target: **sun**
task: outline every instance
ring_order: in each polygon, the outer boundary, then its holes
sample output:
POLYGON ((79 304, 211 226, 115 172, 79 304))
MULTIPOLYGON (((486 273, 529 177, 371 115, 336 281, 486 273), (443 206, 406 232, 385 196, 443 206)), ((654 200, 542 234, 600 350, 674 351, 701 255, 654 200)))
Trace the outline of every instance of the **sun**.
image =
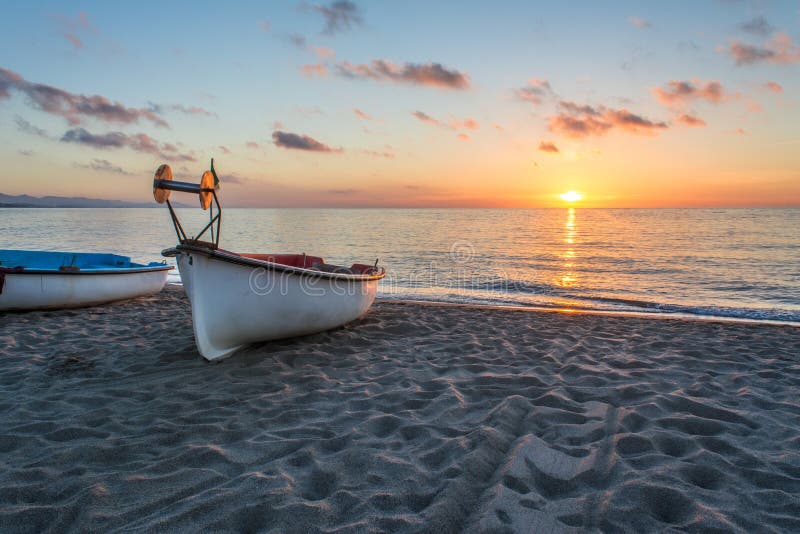
POLYGON ((571 203, 579 201, 583 199, 583 195, 576 191, 572 190, 561 194, 559 196, 562 200, 566 202, 571 203))

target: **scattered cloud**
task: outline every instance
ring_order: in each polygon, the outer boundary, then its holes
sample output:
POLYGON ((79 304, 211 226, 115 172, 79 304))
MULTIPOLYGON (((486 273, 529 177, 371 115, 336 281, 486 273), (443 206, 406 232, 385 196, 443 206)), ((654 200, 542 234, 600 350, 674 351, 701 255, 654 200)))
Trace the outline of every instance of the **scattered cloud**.
POLYGON ((713 104, 732 101, 739 101, 744 104, 748 112, 755 113, 763 111, 761 105, 752 99, 737 92, 728 92, 719 81, 705 81, 696 79, 689 81, 671 80, 661 87, 651 89, 653 95, 662 105, 676 113, 675 120, 679 123, 690 126, 705 126, 705 122, 701 120, 692 121, 692 116, 684 113, 691 103, 697 101, 702 101, 713 104))
POLYGON ((77 35, 70 33, 64 33, 64 38, 71 43, 75 50, 79 50, 83 48, 83 41, 77 35))
POLYGON ((309 77, 327 77, 328 73, 328 70, 326 66, 322 64, 307 64, 302 66, 300 70, 303 75, 309 77))
POLYGON ((560 151, 556 145, 552 142, 546 141, 541 141, 539 145, 538 149, 543 152, 554 153, 559 153, 560 151))
POLYGON ((559 103, 559 112, 548 120, 549 131, 573 138, 583 138, 593 136, 601 136, 613 129, 618 129, 627 133, 642 135, 657 135, 659 131, 669 128, 666 122, 658 121, 653 121, 631 112, 626 109, 616 109, 599 106, 579 105, 573 102, 563 101, 559 103))
POLYGON ((759 36, 765 37, 773 33, 775 29, 763 16, 757 16, 739 25, 739 30, 759 36))
POLYGON ((358 6, 349 0, 337 0, 326 5, 316 4, 310 6, 315 12, 322 15, 325 21, 323 33, 330 35, 349 30, 356 26, 363 25, 363 17, 358 6))
POLYGON ((83 41, 79 35, 88 33, 93 34, 100 34, 99 30, 89 22, 88 16, 84 11, 77 14, 74 18, 69 16, 59 15, 54 17, 58 26, 60 27, 61 34, 71 45, 74 51, 78 51, 84 47, 83 41))
MULTIPOLYGON (((304 116, 324 116, 325 112, 317 106, 313 107, 296 107, 295 110, 298 113, 304 116)), ((281 127, 276 127, 276 129, 281 129, 281 127)))
POLYGON ((774 93, 779 94, 783 92, 783 87, 779 83, 772 81, 771 81, 764 84, 764 88, 774 93))
POLYGON ((30 157, 35 155, 35 152, 31 150, 25 149, 21 149, 17 151, 19 154, 27 157, 30 157))
POLYGON ((260 147, 258 143, 254 141, 249 141, 245 143, 245 146, 250 149, 259 149, 260 147))
POLYGON ((138 122, 142 119, 149 121, 157 126, 168 127, 168 123, 151 110, 146 108, 129 108, 118 102, 112 102, 105 97, 98 95, 89 95, 75 94, 52 86, 27 81, 15 72, 0 68, 0 99, 9 98, 11 89, 26 96, 28 104, 35 109, 65 118, 69 124, 74 126, 82 124, 83 120, 87 118, 93 118, 104 122, 129 124, 138 122))
POLYGON ((182 105, 172 105, 167 108, 170 110, 175 111, 186 114, 193 115, 199 115, 218 118, 217 114, 199 106, 191 106, 187 107, 182 105))
POLYGON ((121 167, 114 164, 104 159, 94 159, 87 164, 83 163, 75 163, 72 165, 78 168, 83 168, 105 173, 110 173, 130 176, 135 174, 132 172, 127 171, 121 167))
POLYGON ((704 127, 708 124, 705 121, 698 117, 684 113, 675 116, 675 121, 685 126, 690 127, 704 127))
POLYGON ((266 33, 270 32, 271 28, 271 23, 268 21, 260 21, 257 23, 261 30, 266 33))
POLYGON ((467 130, 474 131, 480 129, 480 124, 475 119, 469 118, 464 119, 452 119, 449 126, 455 130, 467 130))
POLYGON ((432 117, 421 111, 416 111, 411 113, 412 116, 425 123, 436 126, 440 126, 442 124, 437 120, 432 117))
POLYGON ((335 58, 335 53, 333 49, 329 48, 313 46, 308 45, 307 49, 315 54, 320 61, 324 61, 335 58))
POLYGON ((461 133, 457 135, 457 138, 463 141, 469 141, 471 140, 470 136, 464 133, 461 133))
POLYGON ((388 60, 378 59, 368 64, 352 64, 346 60, 336 65, 337 73, 341 76, 356 79, 369 79, 374 80, 442 88, 445 89, 462 90, 470 88, 470 80, 467 74, 454 69, 449 69, 438 63, 429 63, 423 64, 405 63, 401 65, 397 65, 388 60))
POLYGON ((223 154, 230 154, 231 152, 231 150, 227 147, 223 145, 219 145, 218 148, 219 150, 223 152, 223 154))
POLYGON ((98 148, 117 148, 124 147, 129 141, 129 137, 121 132, 111 132, 103 134, 93 134, 82 128, 77 128, 68 131, 62 136, 61 141, 66 142, 83 144, 98 148))
POLYGON ((664 87, 658 87, 651 90, 653 94, 659 102, 666 106, 679 106, 684 105, 693 100, 702 100, 716 104, 731 96, 725 92, 724 88, 720 82, 716 81, 705 81, 700 80, 684 81, 673 80, 666 83, 664 87))
POLYGON ((361 190, 353 188, 344 188, 342 189, 330 189, 326 190, 326 193, 337 195, 353 195, 361 192, 361 190))
POLYGON ((634 16, 629 16, 628 21, 633 25, 639 28, 644 29, 652 27, 652 24, 648 21, 642 18, 634 16))
POLYGON ((727 49, 722 49, 721 51, 728 54, 735 62, 739 66, 755 64, 761 62, 767 62, 775 64, 789 64, 800 63, 800 46, 794 45, 790 36, 785 33, 776 33, 771 39, 761 46, 747 44, 736 40, 731 41, 727 49))
POLYGON ((88 14, 85 12, 79 12, 74 18, 63 15, 59 15, 55 16, 58 23, 67 30, 72 31, 84 31, 97 34, 99 30, 89 22, 88 14))
POLYGON ((357 108, 353 108, 353 111, 356 116, 364 120, 370 121, 374 118, 367 113, 357 108))
POLYGON ((394 159, 395 155, 390 149, 383 151, 379 151, 366 149, 361 152, 367 155, 380 158, 394 159))
POLYGON ((538 105, 542 103, 542 99, 547 96, 554 94, 548 80, 533 78, 523 87, 514 90, 514 94, 517 99, 538 105))
POLYGON ((243 177, 236 173, 225 173, 217 171, 220 181, 226 184, 235 184, 240 185, 245 184, 249 181, 248 178, 243 177))
POLYGON ((15 122, 19 131, 27 134, 45 138, 50 138, 49 134, 44 130, 38 127, 33 125, 21 117, 19 116, 15 116, 15 122))
POLYGON ((126 147, 134 151, 156 155, 164 159, 176 161, 195 161, 196 159, 193 155, 180 153, 177 147, 170 143, 162 143, 143 133, 129 135, 121 132, 111 132, 100 134, 94 134, 83 128, 74 128, 66 132, 61 138, 61 142, 80 144, 100 149, 122 148, 126 147))
POLYGON ((281 131, 274 131, 272 137, 275 145, 282 148, 307 151, 332 153, 333 152, 343 152, 342 148, 333 148, 306 135, 301 135, 293 133, 281 131))
POLYGON ((689 40, 690 41, 682 41, 678 43, 677 48, 679 52, 683 53, 687 53, 696 54, 700 52, 702 47, 693 41, 689 40))
POLYGON ((161 115, 167 111, 173 111, 189 115, 198 115, 218 118, 217 114, 199 106, 186 106, 179 104, 166 106, 158 104, 152 102, 148 102, 148 110, 156 114, 161 115))
POLYGON ((291 44, 299 48, 306 49, 306 38, 299 34, 293 33, 286 36, 286 40, 291 44))
POLYGON ((284 126, 283 122, 277 120, 273 122, 273 130, 280 130, 284 128, 284 126))
POLYGON ((422 122, 431 125, 457 131, 462 130, 475 131, 479 129, 480 125, 478 121, 472 118, 459 119, 457 118, 452 118, 447 122, 435 118, 421 111, 415 111, 410 114, 422 122))

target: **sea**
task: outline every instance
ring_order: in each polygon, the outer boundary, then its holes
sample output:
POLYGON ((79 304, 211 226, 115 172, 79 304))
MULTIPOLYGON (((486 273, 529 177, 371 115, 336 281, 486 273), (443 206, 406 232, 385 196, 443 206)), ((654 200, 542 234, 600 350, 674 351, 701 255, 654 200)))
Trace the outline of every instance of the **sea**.
MULTIPOLYGON (((223 209, 220 246, 231 251, 257 253, 305 253, 322 257, 336 265, 378 262, 388 273, 380 287, 378 298, 631 313, 659 316, 666 314, 800 323, 800 209, 563 209, 223 209)), ((0 248, 108 252, 129 256, 138 262, 162 261, 160 251, 178 242, 166 208, 106 208, 100 209, 0 208, 0 248)), ((199 230, 207 222, 208 212, 180 207, 179 214, 188 233, 199 230)), ((180 277, 176 269, 168 281, 180 284, 180 277)))

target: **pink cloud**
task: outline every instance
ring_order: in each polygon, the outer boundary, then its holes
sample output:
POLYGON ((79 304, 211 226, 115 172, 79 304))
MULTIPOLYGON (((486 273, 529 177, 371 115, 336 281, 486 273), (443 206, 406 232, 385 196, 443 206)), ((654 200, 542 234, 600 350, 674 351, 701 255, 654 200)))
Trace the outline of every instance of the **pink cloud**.
POLYGON ((556 145, 552 142, 545 141, 541 141, 538 148, 541 151, 551 153, 559 153, 560 151, 556 145))
POLYGON ((75 128, 67 131, 59 140, 63 142, 80 144, 99 149, 112 149, 126 147, 134 151, 152 154, 168 160, 177 161, 196 161, 194 155, 179 152, 178 147, 170 143, 162 143, 143 133, 129 135, 121 132, 110 132, 102 134, 94 134, 82 128, 75 128))
POLYGON ((679 115, 674 118, 678 123, 688 127, 703 127, 707 125, 706 122, 698 117, 684 113, 679 115))
POLYGON ((65 33, 64 38, 68 40, 73 46, 76 50, 84 48, 83 41, 76 35, 72 33, 65 33))
POLYGON ((361 152, 367 155, 374 157, 389 159, 395 159, 395 154, 389 150, 384 151, 364 149, 361 152))
POLYGON ((308 46, 308 50, 314 53, 320 61, 324 61, 335 57, 335 53, 333 49, 329 48, 312 46, 308 46))
POLYGON ((373 120, 373 119, 370 115, 363 111, 357 108, 354 108, 353 111, 356 116, 364 120, 373 120))
POLYGON ((328 74, 328 70, 326 66, 322 64, 308 64, 302 66, 300 70, 304 76, 313 77, 326 77, 328 74))
POLYGON ((474 119, 470 118, 464 119, 453 119, 450 121, 450 125, 453 129, 458 130, 468 130, 473 131, 478 130, 480 126, 478 122, 474 119))
POLYGON ((452 118, 447 122, 435 118, 421 111, 415 111, 410 114, 422 122, 434 126, 457 131, 462 130, 475 131, 479 129, 480 125, 478 121, 472 118, 459 119, 457 118, 452 118))
POLYGON ((315 139, 310 136, 281 131, 275 131, 272 137, 276 146, 287 149, 327 153, 342 152, 342 148, 334 148, 315 139))
POLYGON ((774 93, 779 94, 783 92, 783 88, 779 83, 772 81, 771 81, 764 84, 764 88, 774 93))
POLYGON ((199 115, 211 117, 218 117, 217 114, 199 106, 185 106, 178 104, 167 107, 170 110, 175 111, 186 114, 191 115, 199 115))
POLYGON ((603 106, 594 107, 587 105, 579 105, 573 102, 563 101, 559 104, 561 111, 548 119, 548 126, 551 131, 572 138, 583 138, 593 136, 602 136, 614 128, 628 133, 640 135, 657 135, 659 131, 669 128, 665 122, 653 121, 631 112, 626 109, 614 109, 603 106))
POLYGON ((36 83, 27 81, 18 74, 0 67, 0 98, 9 98, 12 89, 26 96, 29 105, 38 110, 65 118, 69 124, 74 126, 82 123, 84 119, 91 118, 107 122, 114 122, 128 124, 137 122, 141 119, 148 120, 157 126, 168 127, 168 123, 162 119, 152 110, 145 108, 129 108, 118 102, 112 102, 108 98, 98 95, 89 95, 75 94, 49 85, 36 83))
POLYGON ((789 35, 785 33, 777 33, 762 46, 752 45, 736 40, 731 41, 727 49, 722 50, 734 59, 735 63, 740 66, 755 64, 761 62, 765 62, 788 65, 789 64, 800 63, 800 46, 795 46, 789 35))
POLYGON ((441 122, 434 118, 421 111, 415 111, 410 114, 422 122, 432 125, 437 126, 441 125, 441 122))
POLYGON ((470 88, 470 80, 467 74, 454 69, 449 69, 438 63, 419 64, 409 63, 398 65, 386 60, 379 59, 367 64, 354 64, 344 61, 337 64, 337 73, 341 76, 349 78, 367 79, 397 83, 434 87, 457 90, 464 90, 470 88))
POLYGON ((249 141, 245 143, 245 146, 250 149, 256 149, 260 148, 258 143, 257 143, 253 141, 249 141))
POLYGON ((463 141, 470 141, 471 139, 469 135, 462 133, 461 133, 457 135, 457 138, 463 141))
POLYGON ((514 90, 514 94, 517 99, 537 105, 541 103, 543 98, 553 94, 550 84, 547 80, 533 78, 523 87, 514 90))
POLYGON ((628 21, 633 25, 642 29, 649 28, 653 25, 650 22, 642 18, 634 16, 629 16, 628 21))
POLYGON ((712 103, 719 103, 730 96, 725 91, 721 83, 717 81, 708 81, 704 82, 701 80, 683 81, 674 80, 667 82, 664 87, 658 87, 651 90, 658 101, 667 106, 671 106, 675 105, 679 106, 684 105, 693 100, 703 100, 712 103))

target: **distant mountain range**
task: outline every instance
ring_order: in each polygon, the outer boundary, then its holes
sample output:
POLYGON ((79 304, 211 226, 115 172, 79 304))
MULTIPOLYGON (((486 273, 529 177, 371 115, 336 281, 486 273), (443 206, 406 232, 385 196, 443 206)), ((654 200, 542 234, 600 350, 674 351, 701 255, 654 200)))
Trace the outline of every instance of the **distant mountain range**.
MULTIPOLYGON (((148 208, 159 206, 153 201, 145 203, 103 199, 97 199, 81 197, 67 197, 53 196, 37 197, 26 195, 8 195, 0 193, 0 208, 141 208, 145 207, 148 208)), ((183 204, 173 202, 173 206, 178 207, 187 207, 183 204)))

